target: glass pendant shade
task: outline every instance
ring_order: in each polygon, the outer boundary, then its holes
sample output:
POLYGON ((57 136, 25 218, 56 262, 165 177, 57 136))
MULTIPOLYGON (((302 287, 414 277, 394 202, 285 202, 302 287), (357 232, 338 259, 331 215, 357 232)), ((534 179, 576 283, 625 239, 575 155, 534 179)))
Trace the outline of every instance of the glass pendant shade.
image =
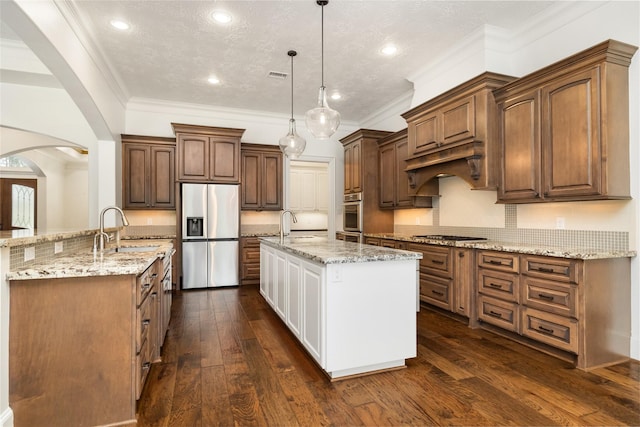
POLYGON ((330 138, 336 131, 340 123, 340 113, 329 107, 326 97, 326 88, 322 85, 319 90, 318 101, 316 108, 307 111, 305 117, 305 122, 308 129, 315 138, 323 140, 330 138))
POLYGON ((289 122, 289 130, 288 134, 283 137, 279 139, 279 145, 284 154, 291 159, 295 159, 299 157, 302 153, 306 147, 306 143, 305 139, 298 135, 296 131, 296 124, 295 119, 291 118, 289 122))

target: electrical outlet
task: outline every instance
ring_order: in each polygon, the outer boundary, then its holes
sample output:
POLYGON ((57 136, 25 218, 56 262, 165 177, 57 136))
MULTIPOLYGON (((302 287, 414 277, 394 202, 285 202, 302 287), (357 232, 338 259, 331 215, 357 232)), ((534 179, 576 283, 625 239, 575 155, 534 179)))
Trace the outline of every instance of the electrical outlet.
POLYGON ((153 223, 153 219, 150 217, 148 217, 147 220, 147 225, 152 225, 153 223))
POLYGON ((333 282, 341 282, 342 280, 342 266, 341 268, 340 264, 334 264, 333 267, 333 272, 332 276, 333 282))
POLYGON ((556 220, 556 229, 565 229, 565 218, 563 217, 557 217, 556 220))
POLYGON ((54 247, 54 254, 57 254, 63 251, 64 247, 63 241, 58 241, 60 242, 55 242, 54 247))
POLYGON ((35 259, 35 246, 29 246, 31 247, 26 247, 24 250, 24 260, 25 262, 28 261, 35 259))
POLYGON ((417 217, 415 219, 415 225, 420 225, 420 219, 421 218, 417 217))

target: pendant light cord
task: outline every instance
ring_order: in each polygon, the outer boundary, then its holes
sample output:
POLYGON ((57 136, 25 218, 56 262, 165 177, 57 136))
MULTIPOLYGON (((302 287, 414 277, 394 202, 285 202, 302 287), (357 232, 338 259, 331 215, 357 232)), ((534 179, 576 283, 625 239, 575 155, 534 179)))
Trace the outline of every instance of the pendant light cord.
POLYGON ((293 110, 294 112, 293 103, 293 90, 294 86, 293 81, 293 57, 294 55, 290 53, 291 61, 291 118, 293 121, 293 110))
POLYGON ((321 73, 322 87, 324 87, 324 3, 321 7, 321 73))

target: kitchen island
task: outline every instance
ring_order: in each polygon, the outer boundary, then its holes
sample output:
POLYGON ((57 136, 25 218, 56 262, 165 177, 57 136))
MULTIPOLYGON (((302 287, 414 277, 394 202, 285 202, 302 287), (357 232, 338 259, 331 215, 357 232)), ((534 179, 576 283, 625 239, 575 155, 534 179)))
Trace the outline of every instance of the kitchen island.
POLYGON ((286 237, 281 244, 279 238, 262 238, 260 249, 260 293, 331 380, 405 367, 405 359, 417 356, 416 313, 419 307, 418 292, 418 261, 423 255, 419 253, 378 247, 316 237, 286 237))

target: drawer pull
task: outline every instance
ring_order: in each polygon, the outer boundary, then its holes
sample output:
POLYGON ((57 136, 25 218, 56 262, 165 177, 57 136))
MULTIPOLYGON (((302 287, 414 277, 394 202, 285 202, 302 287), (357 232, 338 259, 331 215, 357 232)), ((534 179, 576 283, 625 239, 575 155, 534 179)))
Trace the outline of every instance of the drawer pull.
POLYGON ((552 329, 546 328, 542 326, 538 326, 537 330, 538 329, 541 332, 547 334, 552 335, 554 334, 554 330, 552 329))
POLYGON ((494 317, 501 318, 502 318, 502 314, 494 311, 492 310, 491 310, 487 313, 490 315, 494 317))
POLYGON ((546 273, 553 273, 555 272, 552 268, 538 267, 533 270, 535 270, 546 273))
POLYGON ((151 364, 150 362, 145 362, 146 363, 143 363, 142 368, 143 372, 145 370, 148 370, 150 368, 151 364))
POLYGON ((432 263, 435 264, 441 265, 444 264, 444 261, 436 260, 431 260, 432 263))
POLYGON ((502 286, 498 284, 492 282, 488 284, 489 286, 493 288, 502 289, 502 286))
POLYGON ((152 279, 157 277, 159 275, 157 273, 153 273, 151 277, 152 277, 152 279))
POLYGON ((491 259, 493 260, 488 260, 489 265, 490 264, 497 265, 503 265, 503 262, 496 260, 491 259))
POLYGON ((444 296, 444 293, 439 291, 433 290, 431 290, 432 293, 436 295, 443 296, 444 296))
POLYGON ((142 325, 144 326, 148 326, 150 323, 150 319, 145 319, 142 321, 142 325))
POLYGON ((149 283, 144 284, 142 285, 142 289, 145 290, 149 289, 151 286, 151 284, 149 283))
POLYGON ((554 300, 554 296, 552 295, 541 293, 539 293, 538 296, 541 299, 550 300, 548 301, 552 301, 554 300))

